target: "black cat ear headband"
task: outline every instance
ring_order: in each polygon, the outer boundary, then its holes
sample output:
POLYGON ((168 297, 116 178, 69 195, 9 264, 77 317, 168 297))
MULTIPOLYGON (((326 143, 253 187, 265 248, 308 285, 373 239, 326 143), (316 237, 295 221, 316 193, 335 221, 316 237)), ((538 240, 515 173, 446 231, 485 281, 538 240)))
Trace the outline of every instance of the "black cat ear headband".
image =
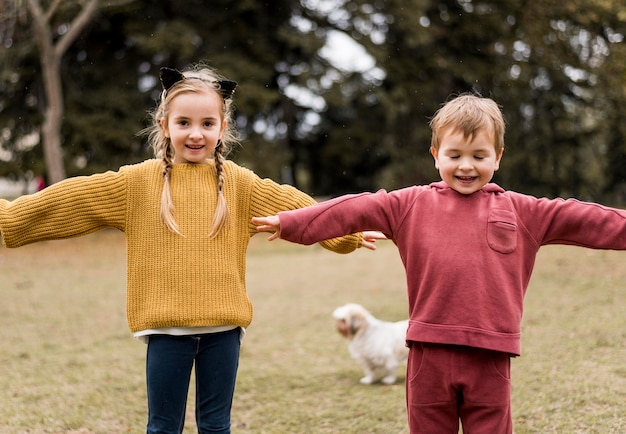
MULTIPOLYGON (((166 92, 175 84, 186 79, 186 77, 179 71, 175 69, 164 67, 160 68, 160 80, 164 90, 166 92)), ((237 86, 237 82, 228 80, 214 80, 212 83, 217 85, 217 89, 224 100, 231 98, 237 86)))

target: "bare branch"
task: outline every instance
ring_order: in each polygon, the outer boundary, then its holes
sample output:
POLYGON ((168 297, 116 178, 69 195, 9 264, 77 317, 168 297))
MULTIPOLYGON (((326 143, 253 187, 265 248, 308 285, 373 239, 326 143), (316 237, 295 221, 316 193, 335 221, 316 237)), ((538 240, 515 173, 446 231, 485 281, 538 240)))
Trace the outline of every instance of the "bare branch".
POLYGON ((27 0, 28 4, 27 5, 30 13, 34 22, 33 27, 36 39, 41 50, 45 51, 46 42, 50 40, 49 31, 49 27, 42 10, 38 0, 27 0))
POLYGON ((55 54, 60 57, 64 54, 74 40, 78 37, 81 32, 90 21, 98 10, 99 0, 90 0, 82 9, 80 13, 70 24, 69 31, 62 36, 58 41, 55 48, 55 54))
POLYGON ((36 0, 27 0, 28 4, 29 12, 30 10, 31 14, 38 24, 41 24, 45 22, 45 19, 40 5, 38 1, 36 0))
POLYGON ((45 21, 49 23, 57 8, 60 4, 62 0, 55 0, 50 6, 48 10, 45 15, 45 21))

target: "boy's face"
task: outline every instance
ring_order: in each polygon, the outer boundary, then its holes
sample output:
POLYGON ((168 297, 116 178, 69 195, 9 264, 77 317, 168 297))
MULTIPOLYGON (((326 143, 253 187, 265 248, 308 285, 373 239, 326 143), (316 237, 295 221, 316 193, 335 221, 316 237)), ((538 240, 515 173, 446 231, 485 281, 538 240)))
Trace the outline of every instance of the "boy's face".
POLYGON ((496 170, 498 170, 503 150, 496 154, 495 147, 495 139, 492 132, 488 129, 483 128, 478 130, 474 135, 466 138, 460 130, 449 128, 442 131, 439 149, 430 148, 435 161, 435 166, 438 170, 443 181, 450 187, 459 193, 469 195, 479 190, 491 180, 496 170))

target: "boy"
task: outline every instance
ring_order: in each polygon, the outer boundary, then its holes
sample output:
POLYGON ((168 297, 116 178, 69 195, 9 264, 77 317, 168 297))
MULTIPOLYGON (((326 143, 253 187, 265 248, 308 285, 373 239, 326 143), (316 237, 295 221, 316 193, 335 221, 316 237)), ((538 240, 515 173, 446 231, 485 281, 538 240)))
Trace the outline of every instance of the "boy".
POLYGON ((510 357, 521 355, 520 334, 524 297, 538 250, 544 244, 564 244, 603 249, 626 250, 626 212, 576 200, 540 199, 505 190, 490 182, 503 156, 505 124, 499 106, 490 99, 464 93, 444 105, 431 121, 432 134, 431 153, 443 181, 424 186, 415 186, 393 191, 343 196, 308 208, 253 220, 259 231, 275 232, 269 239, 281 238, 303 244, 365 230, 379 230, 397 245, 406 271, 410 314, 407 341, 410 351, 407 369, 407 409, 411 433, 458 433, 460 419, 465 433, 512 433, 510 357))

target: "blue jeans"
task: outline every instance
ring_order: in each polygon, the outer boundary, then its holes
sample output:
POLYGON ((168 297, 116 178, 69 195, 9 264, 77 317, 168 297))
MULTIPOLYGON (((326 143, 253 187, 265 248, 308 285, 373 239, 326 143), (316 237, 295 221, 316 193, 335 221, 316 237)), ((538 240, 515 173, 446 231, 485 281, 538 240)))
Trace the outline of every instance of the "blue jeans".
POLYGON ((240 328, 224 332, 189 336, 151 335, 148 341, 146 368, 148 403, 147 434, 180 434, 183 430, 190 377, 195 361, 196 381, 196 422, 199 433, 230 433, 230 416, 240 353, 240 328))

